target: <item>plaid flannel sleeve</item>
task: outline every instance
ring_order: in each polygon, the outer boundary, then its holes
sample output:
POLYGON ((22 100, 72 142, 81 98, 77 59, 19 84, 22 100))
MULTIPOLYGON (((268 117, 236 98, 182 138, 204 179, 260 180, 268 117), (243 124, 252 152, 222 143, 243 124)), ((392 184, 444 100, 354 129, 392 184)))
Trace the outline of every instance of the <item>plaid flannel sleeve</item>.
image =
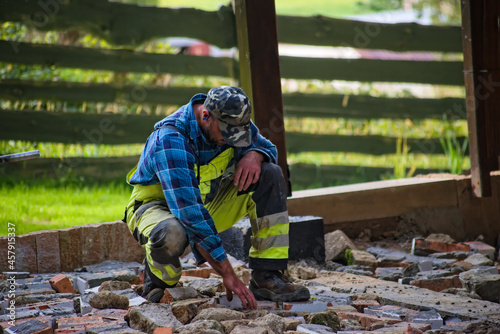
POLYGON ((173 215, 178 218, 185 227, 198 264, 205 262, 205 260, 194 246, 195 242, 210 254, 218 262, 225 260, 227 256, 223 248, 212 218, 208 211, 203 204, 200 191, 198 187, 195 169, 195 160, 194 153, 190 145, 182 135, 172 130, 166 130, 160 135, 155 154, 155 167, 169 208, 173 215))

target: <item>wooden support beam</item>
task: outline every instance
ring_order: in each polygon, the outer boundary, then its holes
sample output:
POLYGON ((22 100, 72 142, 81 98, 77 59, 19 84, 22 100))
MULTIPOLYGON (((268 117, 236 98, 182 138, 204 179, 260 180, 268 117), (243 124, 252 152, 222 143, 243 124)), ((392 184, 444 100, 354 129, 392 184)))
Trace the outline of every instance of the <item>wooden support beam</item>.
POLYGON ((500 46, 500 2, 493 0, 462 0, 463 39, 464 59, 464 73, 466 92, 466 106, 469 129, 472 184, 474 194, 479 197, 487 197, 492 195, 490 172, 499 168, 500 146, 500 46))
POLYGON ((241 82, 243 89, 250 93, 253 105, 255 122, 263 135, 274 143, 278 149, 278 163, 282 169, 286 181, 288 185, 288 191, 291 195, 291 187, 289 180, 286 152, 285 131, 283 116, 283 108, 277 30, 275 4, 274 0, 234 0, 234 5, 239 51, 241 82))

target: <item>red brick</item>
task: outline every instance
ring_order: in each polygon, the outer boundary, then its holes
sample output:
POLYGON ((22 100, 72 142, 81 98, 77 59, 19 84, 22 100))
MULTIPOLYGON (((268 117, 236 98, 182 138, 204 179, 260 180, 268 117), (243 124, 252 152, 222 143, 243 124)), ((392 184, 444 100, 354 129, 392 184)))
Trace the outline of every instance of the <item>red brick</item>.
POLYGON ((145 256, 145 252, 142 246, 135 240, 130 231, 125 223, 120 221, 114 223, 115 232, 120 235, 119 252, 119 260, 125 262, 137 262, 141 263, 145 256))
POLYGON ((411 282, 410 284, 418 287, 427 289, 439 292, 446 289, 451 288, 462 288, 462 283, 458 277, 444 277, 446 278, 441 278, 422 280, 416 280, 411 282))
POLYGON ((68 277, 63 274, 58 274, 50 279, 49 282, 54 290, 57 292, 62 293, 75 293, 74 289, 68 277))
POLYGON ((59 244, 59 233, 56 229, 52 231, 48 231, 34 232, 33 234, 36 239, 37 263, 38 273, 56 273, 61 271, 59 244))
POLYGON ((34 334, 54 334, 54 332, 52 328, 50 327, 46 327, 45 329, 35 332, 32 333, 34 334))
POLYGON ((94 316, 102 317, 103 319, 116 320, 123 320, 125 316, 128 312, 128 310, 116 309, 93 309, 91 315, 94 316))
POLYGON ((359 299, 352 302, 352 306, 355 307, 358 312, 363 313, 365 308, 369 306, 376 306, 381 304, 375 300, 369 300, 363 299, 359 299))
POLYGON ((418 249, 433 253, 434 252, 446 253, 456 251, 470 252, 470 246, 456 243, 456 244, 442 242, 436 241, 429 241, 421 239, 415 239, 415 248, 418 249))
POLYGON ((104 244, 109 240, 105 240, 104 236, 106 228, 101 226, 101 224, 91 224, 89 225, 80 226, 81 238, 81 247, 82 265, 88 265, 97 264, 102 262, 107 259, 104 253, 104 244))
POLYGON ((0 272, 5 271, 11 271, 13 270, 9 270, 8 257, 8 237, 0 237, 0 272))
POLYGON ((154 330, 153 334, 173 334, 173 330, 172 327, 158 327, 154 330))
POLYGON ((28 234, 24 235, 20 235, 16 237, 16 271, 23 271, 33 273, 37 273, 38 267, 37 262, 36 237, 32 234, 28 234))
POLYGON ((209 278, 212 273, 216 274, 216 272, 214 269, 210 268, 203 268, 199 269, 196 269, 183 271, 182 276, 193 276, 203 278, 209 278))
POLYGON ((359 322, 365 329, 369 329, 372 324, 383 321, 387 324, 391 324, 401 322, 401 320, 383 317, 379 317, 374 315, 370 315, 361 313, 351 312, 337 312, 338 316, 340 320, 346 319, 355 320, 359 322))
POLYGON ((65 229, 59 230, 59 240, 61 264, 61 271, 66 272, 71 272, 75 269, 84 266, 82 265, 81 246, 81 233, 80 229, 76 228, 65 229))
POLYGON ((164 292, 163 296, 160 301, 160 303, 169 304, 171 304, 172 303, 174 298, 173 297, 168 290, 169 289, 165 289, 164 292))
POLYGON ((379 262, 377 263, 377 267, 398 267, 405 268, 411 265, 411 263, 405 262, 398 262, 382 261, 384 262, 379 262))
POLYGON ((404 333, 405 334, 422 334, 424 333, 420 330, 411 326, 412 325, 408 324, 407 328, 404 333))

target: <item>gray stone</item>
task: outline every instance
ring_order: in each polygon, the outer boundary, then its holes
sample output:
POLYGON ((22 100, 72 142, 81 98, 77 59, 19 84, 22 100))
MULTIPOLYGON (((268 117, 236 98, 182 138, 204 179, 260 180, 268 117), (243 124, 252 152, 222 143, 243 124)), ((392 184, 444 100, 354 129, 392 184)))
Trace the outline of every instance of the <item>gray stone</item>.
POLYGON ((305 319, 302 317, 287 317, 289 318, 284 318, 285 322, 285 331, 296 331, 298 325, 305 323, 305 319))
POLYGON ((437 311, 433 310, 429 310, 425 311, 419 311, 416 313, 408 313, 406 317, 406 320, 413 323, 420 323, 429 324, 431 325, 431 329, 438 329, 442 327, 444 323, 443 319, 439 313, 437 311))
POLYGON ((49 326, 35 319, 31 319, 22 323, 8 328, 9 333, 35 333, 43 330, 47 328, 49 326))
POLYGON ((474 266, 489 266, 493 265, 494 262, 485 255, 478 253, 474 253, 462 261, 472 264, 474 266))
POLYGON ((142 305, 131 307, 125 317, 131 328, 139 330, 144 332, 151 333, 158 327, 171 327, 175 330, 183 325, 177 320, 173 314, 170 305, 164 304, 156 304, 144 303, 142 305))
POLYGON ((337 333, 330 328, 330 327, 322 325, 314 324, 302 324, 297 327, 297 331, 301 332, 319 334, 324 334, 337 333))
POLYGON ((129 282, 121 281, 105 281, 100 285, 99 290, 100 291, 111 291, 129 289, 131 288, 131 284, 129 282))
MULTIPOLYGON (((16 320, 29 318, 36 317, 40 315, 41 315, 39 310, 25 309, 16 309, 15 312, 15 318, 16 320)), ((6 314, 0 315, 0 322, 3 322, 12 320, 10 314, 8 313, 6 314)))
POLYGON ((221 280, 216 278, 209 278, 211 279, 194 280, 190 282, 189 282, 188 286, 193 288, 201 294, 208 296, 215 296, 217 292, 222 292, 223 290, 223 284, 221 280))
POLYGON ((89 303, 92 307, 100 309, 111 308, 123 309, 127 309, 129 305, 129 301, 127 297, 108 291, 104 291, 98 293, 94 295, 90 298, 89 303))
POLYGON ((424 272, 431 271, 433 269, 432 262, 433 261, 422 261, 418 263, 418 267, 420 272, 424 272))
POLYGON ((377 268, 377 260, 375 256, 368 252, 366 251, 353 249, 351 250, 352 260, 352 264, 357 265, 361 265, 373 268, 377 268))
POLYGON ((195 298, 198 296, 198 292, 191 286, 188 286, 184 287, 179 287, 169 288, 165 289, 170 293, 174 301, 184 300, 188 299, 195 298))
POLYGON ((450 236, 446 234, 432 233, 434 234, 430 234, 427 238, 424 239, 427 241, 436 241, 446 243, 450 243, 452 244, 457 242, 450 236))
POLYGON ((73 270, 76 272, 83 272, 96 273, 116 271, 120 271, 124 269, 133 269, 137 274, 139 270, 143 268, 143 265, 137 262, 123 262, 111 260, 107 260, 102 262, 98 264, 89 265, 73 270))
POLYGON ((418 263, 418 262, 414 263, 413 263, 409 266, 403 269, 403 276, 406 277, 413 277, 417 275, 417 274, 420 270, 418 263))
POLYGON ((486 300, 499 303, 500 298, 500 274, 491 274, 487 272, 477 271, 472 270, 470 271, 464 272, 459 275, 460 280, 465 288, 470 292, 472 292, 480 296, 484 300, 486 300))
POLYGON ((376 269, 375 273, 375 277, 382 280, 397 282, 398 280, 399 279, 403 277, 403 268, 397 267, 380 267, 376 269))
POLYGON ((93 308, 92 307, 88 302, 84 302, 81 297, 77 297, 73 299, 75 312, 79 314, 79 315, 83 315, 87 314, 91 312, 93 308))
POLYGON ((193 322, 180 328, 178 332, 175 333, 182 334, 191 334, 196 333, 211 334, 215 334, 224 333, 223 327, 219 321, 213 320, 202 320, 193 322))
POLYGON ((245 326, 249 324, 251 320, 245 319, 241 320, 232 320, 222 321, 220 322, 223 328, 225 333, 231 333, 233 329, 237 326, 241 325, 245 326))
POLYGON ((328 311, 308 314, 304 316, 306 323, 311 324, 315 324, 327 326, 331 328, 332 330, 336 332, 336 331, 340 330, 340 322, 336 312, 335 312, 331 310, 326 310, 328 311))
POLYGON ((198 315, 191 321, 194 322, 201 320, 214 320, 218 321, 233 320, 240 320, 244 318, 244 313, 228 309, 220 308, 208 308, 200 311, 198 315))
POLYGON ((265 327, 256 327, 244 326, 240 325, 235 327, 231 333, 232 334, 273 334, 273 333, 269 331, 269 329, 265 327))
POLYGON ((186 324, 190 322, 197 314, 199 310, 204 309, 202 308, 216 307, 216 303, 214 299, 189 299, 187 300, 177 301, 172 303, 172 311, 174 315, 181 323, 186 324))
POLYGON ((317 277, 317 273, 318 271, 314 268, 310 267, 298 266, 299 267, 295 268, 295 273, 299 279, 307 280, 312 279, 317 277))
POLYGON ((281 317, 277 315, 273 314, 268 314, 263 317, 257 319, 250 322, 250 326, 261 327, 268 327, 276 334, 282 334, 285 328, 285 320, 281 317))
POLYGON ((463 272, 463 269, 459 267, 452 267, 454 268, 443 269, 439 269, 428 271, 423 272, 419 272, 416 276, 417 279, 435 279, 448 277, 455 276, 463 272))
POLYGON ((458 251, 452 251, 454 252, 444 253, 433 253, 428 256, 434 258, 439 259, 455 259, 462 260, 466 258, 466 257, 470 255, 468 252, 458 251))
POLYGON ((341 260, 345 259, 345 249, 356 249, 355 245, 352 241, 344 232, 340 230, 336 230, 336 231, 328 233, 324 236, 325 240, 325 261, 334 260, 341 260))
POLYGON ((139 277, 134 269, 122 269, 124 270, 119 270, 102 273, 88 273, 84 272, 79 274, 79 278, 84 281, 88 284, 89 288, 100 286, 103 282, 108 281, 123 281, 130 282, 134 281, 139 277))
POLYGON ((358 321, 350 319, 342 319, 340 322, 340 326, 343 332, 344 331, 360 331, 358 330, 364 331, 365 329, 358 321))
POLYGON ((8 276, 9 278, 14 277, 16 280, 21 279, 29 278, 30 277, 30 273, 28 272, 2 272, 2 274, 8 276))

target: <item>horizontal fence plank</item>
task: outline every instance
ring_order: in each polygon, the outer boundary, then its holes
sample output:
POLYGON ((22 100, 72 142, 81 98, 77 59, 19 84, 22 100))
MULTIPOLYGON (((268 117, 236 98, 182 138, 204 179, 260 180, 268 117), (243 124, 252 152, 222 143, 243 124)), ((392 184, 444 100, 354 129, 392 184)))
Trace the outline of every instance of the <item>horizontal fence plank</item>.
MULTIPOLYGON (((396 154, 397 138, 375 135, 360 136, 315 134, 292 132, 286 132, 287 151, 290 153, 311 152, 353 152, 373 155, 396 154)), ((409 148, 409 153, 432 154, 443 154, 444 152, 440 143, 439 138, 407 138, 407 144, 409 148)), ((466 138, 458 138, 461 142, 466 138)))
POLYGON ((66 112, 26 111, 20 111, 2 110, 0 114, 2 121, 0 125, 0 140, 6 140, 10 139, 43 142, 75 143, 90 144, 120 144, 141 143, 145 142, 155 123, 165 117, 163 116, 129 115, 108 113, 104 114, 94 114, 66 112))
POLYGON ((414 61, 392 60, 357 59, 335 59, 280 56, 280 68, 282 78, 299 79, 334 80, 339 80, 369 82, 377 81, 384 82, 399 82, 418 83, 442 85, 455 85, 464 86, 463 67, 463 63, 456 61, 414 61))
POLYGON ((101 0, 81 0, 44 2, 37 0, 25 0, 21 1, 0 1, 0 22, 21 22, 30 28, 34 28, 42 31, 59 30, 82 30, 93 35, 104 39, 115 45, 136 46, 155 38, 180 36, 193 38, 202 40, 210 44, 225 48, 236 46, 236 36, 234 15, 230 7, 224 5, 217 11, 209 12, 192 8, 162 8, 141 6, 101 0))
MULTIPOLYGON (((115 45, 137 45, 154 38, 177 36, 196 38, 224 48, 236 47, 236 38, 234 14, 229 6, 223 6, 216 12, 210 12, 189 8, 164 8, 148 7, 97 0, 62 1, 46 3, 35 0, 23 1, 0 1, 0 21, 22 22, 29 27, 45 31, 58 30, 81 29, 94 35, 105 39, 115 45)), ((414 23, 387 24, 330 18, 318 15, 309 17, 277 16, 278 39, 282 43, 394 50, 392 51, 418 51, 461 52, 461 28, 456 26, 425 26, 414 23)))
MULTIPOLYGON (((310 189, 345 184, 375 181, 386 179, 392 176, 394 172, 394 168, 380 167, 356 166, 334 165, 318 165, 302 163, 298 163, 289 165, 292 185, 295 190, 300 189, 310 189)), ((442 170, 434 169, 416 169, 412 175, 436 173, 443 172, 442 170)))
POLYGON ((17 80, 13 79, 0 81, 0 99, 11 100, 31 100, 80 102, 98 102, 119 103, 123 104, 130 103, 140 103, 174 105, 182 105, 188 102, 196 93, 207 93, 211 87, 164 87, 133 85, 67 82, 45 81, 35 81, 17 80))
POLYGON ((382 49, 402 52, 411 51, 462 52, 461 26, 425 26, 414 23, 402 23, 392 24, 369 22, 330 18, 319 15, 309 17, 277 16, 278 37, 281 43, 299 44, 325 46, 340 46, 364 49, 382 49))
MULTIPOLYGON (((106 114, 64 113, 37 111, 15 111, 5 110, 0 112, 0 117, 3 121, 0 125, 0 140, 20 140, 44 142, 112 144, 144 143, 154 124, 163 117, 161 116, 106 114)), ((353 136, 313 134, 293 132, 286 132, 287 149, 288 153, 311 152, 355 152, 376 155, 396 153, 397 138, 372 135, 368 136, 353 136)), ((438 138, 419 139, 409 138, 407 143, 410 148, 409 153, 442 154, 443 150, 438 138)), ((266 129, 261 129, 262 133, 266 134, 266 129)))
MULTIPOLYGON (((139 162, 139 156, 125 156, 118 157, 85 158, 81 157, 65 158, 42 158, 26 161, 9 163, 0 165, 0 179, 10 179, 15 182, 21 180, 59 179, 66 180, 73 178, 90 182, 125 181, 125 174, 139 162)), ((299 163, 290 165, 292 186, 295 190, 300 189, 332 186, 337 185, 381 180, 390 176, 393 172, 392 168, 356 166, 328 165, 318 165, 299 163)), ((413 175, 435 173, 441 171, 434 169, 417 169, 413 175)))
MULTIPOLYGON (((63 67, 114 71, 118 72, 161 73, 168 73, 186 75, 214 75, 238 78, 238 68, 236 60, 229 58, 220 58, 185 55, 160 54, 137 52, 126 50, 95 49, 42 44, 17 43, 15 48, 7 41, 0 41, 0 61, 32 65, 39 64, 63 67)), ((294 79, 337 80, 356 81, 404 82, 451 85, 463 85, 463 63, 458 61, 414 61, 359 59, 335 59, 280 56, 280 62, 281 74, 283 78, 294 79)))
POLYGON ((88 48, 46 44, 16 43, 14 47, 10 41, 0 40, 0 61, 30 65, 37 64, 60 67, 110 71, 130 73, 143 73, 158 74, 165 73, 187 75, 237 77, 237 70, 238 66, 236 60, 231 58, 201 56, 152 53, 139 52, 123 49, 108 49, 88 48))
MULTIPOLYGON (((449 120, 466 119, 465 104, 464 99, 456 98, 431 99, 411 98, 387 98, 362 95, 318 94, 292 93, 284 93, 283 98, 284 109, 287 116, 300 117, 314 117, 327 118, 338 117, 360 119, 368 118, 421 119, 442 119, 445 115, 449 120)), ((135 103, 177 105, 185 104, 194 94, 202 92, 208 92, 209 87, 152 87, 125 85, 76 83, 44 81, 4 80, 0 82, 0 99, 19 101, 31 100, 81 102, 135 103)))
POLYGON ((364 95, 317 94, 295 93, 283 94, 283 100, 285 115, 289 117, 349 118, 356 119, 370 119, 379 118, 402 119, 438 119, 442 120, 445 117, 449 120, 466 119, 465 99, 461 98, 447 98, 435 99, 413 98, 395 98, 375 97, 364 95))
POLYGON ((42 158, 26 161, 3 164, 0 165, 0 178, 16 180, 43 179, 70 179, 74 177, 80 180, 99 182, 122 180, 125 182, 125 177, 129 170, 133 168, 139 160, 139 156, 125 156, 123 157, 112 157, 90 158, 79 157, 53 158, 42 158))

